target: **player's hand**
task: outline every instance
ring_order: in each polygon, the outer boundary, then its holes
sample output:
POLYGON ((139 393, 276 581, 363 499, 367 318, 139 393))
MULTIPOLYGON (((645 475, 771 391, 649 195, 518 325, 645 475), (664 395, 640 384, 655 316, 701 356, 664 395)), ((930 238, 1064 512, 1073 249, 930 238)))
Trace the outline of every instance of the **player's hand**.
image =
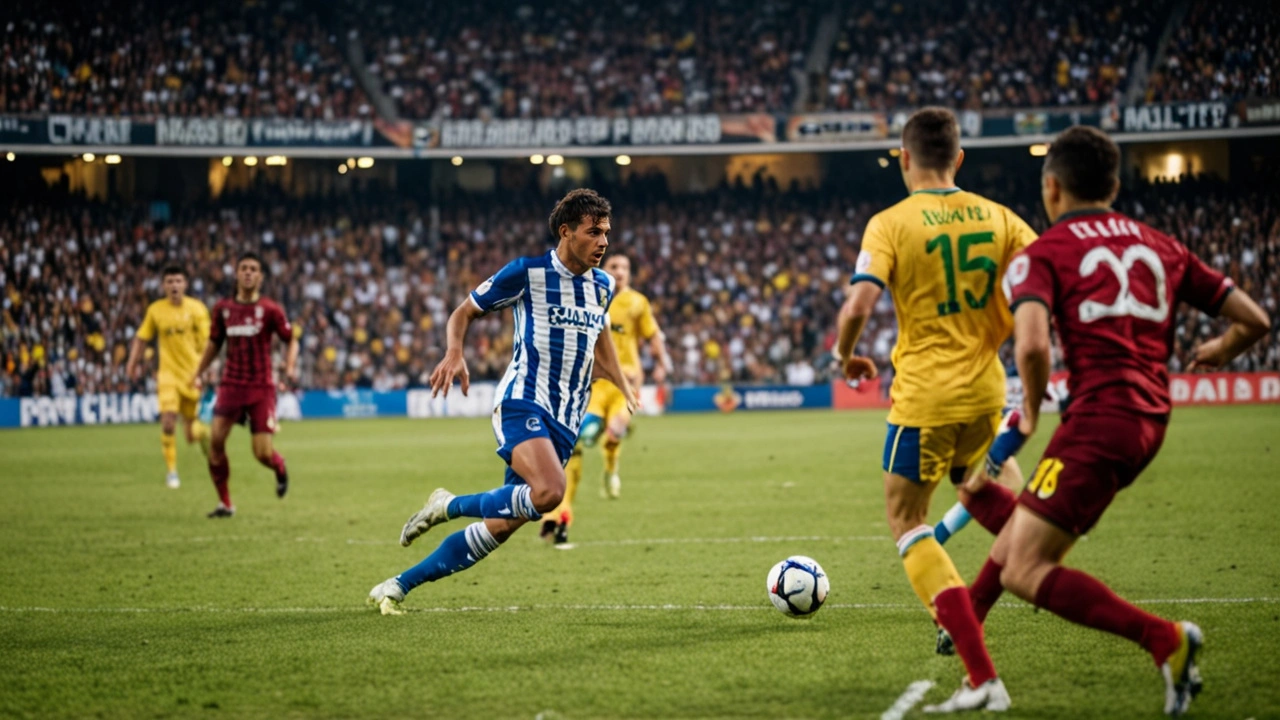
POLYGON ((624 394, 626 398, 626 404, 629 414, 634 415, 641 409, 642 404, 637 389, 628 382, 625 389, 624 394))
POLYGON ((135 363, 129 363, 126 368, 126 376, 130 381, 134 381, 138 379, 138 374, 139 365, 135 363))
POLYGON ((1204 342, 1195 347, 1193 351, 1193 359, 1188 368, 1189 371, 1209 371, 1218 369, 1227 363, 1231 359, 1227 356, 1225 339, 1221 336, 1204 342))
POLYGON ((878 371, 873 360, 867 357, 851 356, 841 362, 841 371, 844 378, 847 382, 856 382, 877 378, 878 371))
POLYGON ((198 391, 203 389, 203 381, 199 374, 194 374, 189 381, 189 386, 198 391))
POLYGON ((284 373, 284 378, 278 384, 280 392, 288 392, 293 388, 298 387, 299 374, 296 366, 292 367, 286 367, 284 373))
POLYGON ((429 380, 432 390, 432 398, 442 394, 446 398, 455 378, 460 381, 462 393, 465 397, 468 393, 470 384, 469 375, 464 356, 461 350, 449 350, 443 359, 432 372, 429 380))
POLYGON ((1006 415, 1001 422, 996 436, 985 458, 984 468, 965 484, 965 489, 974 492, 999 476, 1006 462, 1020 451, 1034 428, 1030 420, 1022 410, 1013 410, 1006 415))
POLYGON ((651 378, 654 384, 661 385, 666 381, 667 375, 667 369, 660 363, 656 363, 651 373, 651 378))

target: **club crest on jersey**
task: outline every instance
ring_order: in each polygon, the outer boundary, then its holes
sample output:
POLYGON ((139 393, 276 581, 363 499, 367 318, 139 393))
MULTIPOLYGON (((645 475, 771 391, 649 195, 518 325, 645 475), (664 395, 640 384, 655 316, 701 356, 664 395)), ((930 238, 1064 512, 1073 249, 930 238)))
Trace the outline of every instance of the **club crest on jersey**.
POLYGON ((600 330, 605 327, 606 317, 604 313, 596 313, 580 308, 556 305, 552 305, 549 309, 549 320, 552 327, 570 328, 586 332, 591 329, 600 330))
POLYGON ((538 417, 529 417, 526 421, 526 429, 530 432, 538 432, 542 430, 542 426, 538 417))
POLYGON ((599 285, 596 286, 598 301, 601 306, 605 306, 608 302, 608 291, 606 287, 599 285))
POLYGON ((263 310, 262 306, 257 306, 255 309, 255 318, 259 320, 263 319, 263 310))

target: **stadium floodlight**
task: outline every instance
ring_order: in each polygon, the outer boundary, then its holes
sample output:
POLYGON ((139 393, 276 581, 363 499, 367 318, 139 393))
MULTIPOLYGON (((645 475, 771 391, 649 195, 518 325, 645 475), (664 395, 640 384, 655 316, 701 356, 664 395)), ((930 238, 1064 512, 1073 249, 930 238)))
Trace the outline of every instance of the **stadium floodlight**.
POLYGON ((371 168, 374 164, 374 159, 371 157, 362 157, 357 159, 357 167, 361 169, 367 169, 371 168))
POLYGON ((122 160, 121 156, 117 154, 111 154, 104 157, 104 162, 109 165, 113 165, 120 164, 122 160))
POLYGON ((884 157, 877 158, 877 162, 881 168, 888 168, 890 164, 889 160, 884 157))
POLYGON ((82 156, 83 161, 87 163, 93 163, 96 157, 95 154, 90 152, 85 152, 82 156))
POLYGON ((224 156, 222 159, 222 164, 226 167, 230 167, 233 163, 233 158, 230 156, 224 156))
POLYGON ((8 152, 6 155, 6 160, 10 162, 14 162, 16 159, 16 155, 12 152, 8 152))
POLYGON ((348 166, 345 164, 340 164, 338 167, 338 174, 346 174, 348 170, 348 166))
POLYGON ((455 156, 451 158, 451 164, 456 167, 462 165, 464 160, 461 156, 455 156))
POLYGON ((275 155, 273 156, 268 156, 265 161, 266 165, 271 166, 282 166, 287 165, 287 157, 279 155, 275 155))
POLYGON ((258 164, 258 160, 256 156, 248 156, 244 158, 244 164, 249 167, 253 167, 258 164))
POLYGON ((563 165, 564 161, 563 155, 554 154, 549 156, 545 159, 548 165, 556 166, 563 165))
POLYGON ((356 168, 356 158, 347 158, 346 164, 350 170, 356 168))
POLYGON ((632 161, 630 155, 620 155, 615 158, 616 164, 620 166, 626 166, 630 165, 632 161))
POLYGON ((1043 157, 1047 155, 1048 151, 1048 145, 1043 143, 1030 145, 1029 149, 1030 155, 1034 157, 1043 157))
POLYGON ((541 165, 544 161, 544 156, 540 154, 535 154, 530 157, 531 164, 536 165, 541 165))
POLYGON ((899 148, 891 148, 889 151, 889 155, 894 158, 900 157, 901 151, 899 148))

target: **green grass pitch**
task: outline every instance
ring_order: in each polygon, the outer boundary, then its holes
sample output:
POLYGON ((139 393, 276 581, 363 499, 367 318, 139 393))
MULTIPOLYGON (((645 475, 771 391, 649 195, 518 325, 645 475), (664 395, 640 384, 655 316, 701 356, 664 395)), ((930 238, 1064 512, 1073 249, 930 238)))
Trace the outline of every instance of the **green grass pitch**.
MULTIPOLYGON (((206 520, 216 500, 197 448, 180 447, 182 489, 166 490, 156 427, 106 427, 0 432, 0 717, 227 718, 353 717, 540 718, 878 718, 915 680, 935 681, 924 702, 944 699, 963 676, 958 660, 933 655, 933 627, 908 586, 884 521, 879 465, 884 429, 882 413, 795 412, 644 418, 622 452, 623 496, 615 502, 598 498, 599 456, 589 456, 570 552, 551 550, 528 527, 473 570, 415 590, 402 617, 383 617, 363 605, 369 587, 419 561, 453 526, 435 529, 409 550, 397 545, 400 526, 438 484, 463 493, 498 485, 502 474, 486 420, 308 422, 284 426, 277 443, 289 461, 294 487, 285 502, 275 500, 270 474, 251 460, 242 428, 231 437, 234 520, 206 520), (828 605, 807 622, 788 619, 770 607, 763 584, 770 565, 791 554, 811 555, 824 565, 833 586, 828 605)), ((1280 407, 1178 410, 1161 456, 1068 558, 1155 613, 1197 621, 1206 631, 1205 691, 1191 710, 1199 718, 1280 718, 1280 407)), ((1013 696, 1015 718, 1158 718, 1163 695, 1157 672, 1138 648, 1008 600, 993 611, 986 628, 991 652, 1013 696)), ((966 580, 976 572, 992 539, 975 524, 947 545, 966 580)), ((1050 436, 1046 426, 1022 457, 1027 468, 1050 436)), ((934 520, 955 498, 945 486, 935 499, 934 520)))

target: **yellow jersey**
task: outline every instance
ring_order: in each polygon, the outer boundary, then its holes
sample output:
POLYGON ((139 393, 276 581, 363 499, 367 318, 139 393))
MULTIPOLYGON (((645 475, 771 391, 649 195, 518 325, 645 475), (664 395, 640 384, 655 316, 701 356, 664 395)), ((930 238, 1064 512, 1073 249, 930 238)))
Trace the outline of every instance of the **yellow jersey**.
POLYGON ((890 291, 898 324, 898 339, 891 356, 895 371, 891 394, 890 423, 912 427, 928 427, 967 421, 1002 408, 1006 397, 1005 374, 997 353, 1012 331, 1012 317, 1000 285, 1012 256, 1035 240, 1037 234, 1013 211, 978 195, 957 189, 921 190, 873 217, 867 225, 852 282, 871 281, 890 291))
POLYGON ((144 319, 137 332, 137 337, 146 342, 157 339, 160 357, 157 381, 160 385, 169 382, 184 384, 194 375, 210 335, 210 316, 204 304, 194 298, 184 297, 181 306, 174 306, 167 298, 155 301, 149 306, 144 319))
POLYGON ((612 336, 617 352, 621 369, 630 377, 637 377, 643 374, 639 350, 639 342, 653 337, 659 330, 648 299, 641 293, 631 288, 627 288, 616 295, 611 304, 608 312, 612 336))

